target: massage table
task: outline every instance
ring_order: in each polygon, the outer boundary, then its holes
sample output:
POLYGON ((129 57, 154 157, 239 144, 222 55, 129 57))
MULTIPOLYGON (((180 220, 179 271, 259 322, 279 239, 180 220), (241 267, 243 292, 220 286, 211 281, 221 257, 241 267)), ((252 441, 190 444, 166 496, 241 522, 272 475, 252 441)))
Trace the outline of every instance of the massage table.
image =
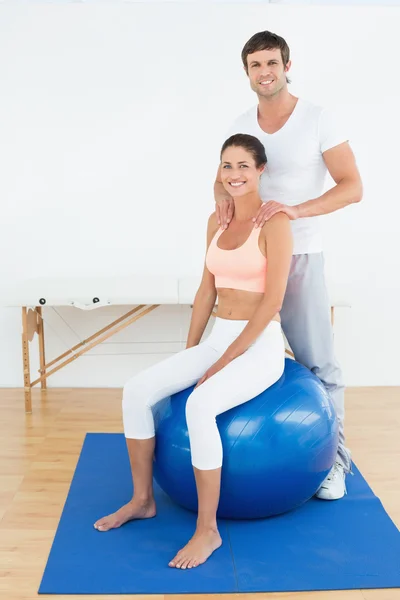
MULTIPOLYGON (((161 305, 192 305, 202 276, 183 277, 179 278, 165 275, 149 276, 134 275, 127 277, 47 278, 25 279, 11 283, 0 301, 4 307, 18 307, 22 309, 22 344, 25 409, 26 413, 32 412, 31 389, 39 383, 42 391, 47 389, 47 378, 98 345, 156 309, 161 305), (65 352, 47 362, 45 348, 45 332, 43 310, 52 307, 70 306, 83 311, 92 311, 110 305, 131 307, 128 311, 86 339, 82 340, 65 352), (29 353, 29 348, 36 335, 38 340, 40 365, 39 376, 32 380, 29 353)), ((334 311, 336 307, 351 306, 342 296, 329 287, 331 302, 331 319, 334 324, 334 311)), ((293 357, 293 353, 287 349, 287 353, 293 357)))

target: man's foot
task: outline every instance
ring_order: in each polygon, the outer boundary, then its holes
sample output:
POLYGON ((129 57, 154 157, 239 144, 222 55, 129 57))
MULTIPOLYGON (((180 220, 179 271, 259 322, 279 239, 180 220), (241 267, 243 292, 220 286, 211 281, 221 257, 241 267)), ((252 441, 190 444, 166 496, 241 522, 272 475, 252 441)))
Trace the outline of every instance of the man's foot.
POLYGON ((222 540, 217 529, 208 529, 206 530, 196 531, 194 535, 185 547, 181 549, 169 564, 170 567, 183 569, 196 567, 202 564, 210 557, 212 553, 222 545, 222 540))
POLYGON ((317 498, 327 500, 336 500, 342 498, 347 493, 345 479, 344 467, 339 462, 335 462, 331 470, 319 489, 315 494, 317 498))
POLYGON ((94 524, 94 528, 102 532, 119 527, 130 520, 151 518, 156 515, 156 505, 154 499, 144 503, 133 498, 132 500, 118 510, 118 511, 100 519, 94 524))

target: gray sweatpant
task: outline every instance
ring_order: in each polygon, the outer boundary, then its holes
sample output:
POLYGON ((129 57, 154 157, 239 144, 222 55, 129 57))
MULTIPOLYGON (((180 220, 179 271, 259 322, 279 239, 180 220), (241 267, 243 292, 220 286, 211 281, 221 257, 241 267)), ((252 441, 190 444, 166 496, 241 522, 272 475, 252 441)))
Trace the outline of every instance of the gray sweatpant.
POLYGON ((334 356, 333 333, 331 324, 329 299, 324 276, 324 257, 322 252, 309 254, 293 255, 286 292, 281 312, 282 328, 293 352, 297 361, 307 367, 321 380, 328 392, 335 406, 339 427, 339 443, 337 460, 343 465, 346 472, 351 471, 351 458, 350 451, 345 447, 344 426, 344 386, 341 369, 334 356))

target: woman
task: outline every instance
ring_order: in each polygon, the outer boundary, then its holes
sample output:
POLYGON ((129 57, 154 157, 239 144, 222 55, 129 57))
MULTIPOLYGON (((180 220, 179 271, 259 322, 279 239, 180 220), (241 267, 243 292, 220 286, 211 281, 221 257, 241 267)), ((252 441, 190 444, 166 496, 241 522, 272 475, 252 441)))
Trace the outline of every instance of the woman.
POLYGON ((134 485, 134 497, 116 512, 96 522, 94 526, 98 531, 107 531, 133 519, 151 518, 157 514, 152 485, 152 465, 155 442, 153 417, 151 407, 163 398, 198 382, 187 402, 186 415, 198 496, 198 515, 196 531, 186 546, 170 561, 169 566, 183 569, 195 567, 203 563, 222 543, 217 526, 216 514, 219 500, 222 458, 222 447, 215 416, 251 399, 276 382, 284 371, 284 344, 279 315, 286 287, 292 253, 292 237, 289 219, 284 213, 278 213, 261 228, 256 228, 252 220, 262 203, 258 192, 259 180, 267 161, 264 147, 258 139, 250 135, 236 134, 225 142, 221 151, 221 176, 224 187, 234 199, 235 208, 234 217, 227 231, 219 228, 214 212, 208 222, 206 259, 202 280, 195 298, 186 349, 136 375, 125 385, 123 393, 123 420, 134 485), (200 342, 218 295, 217 317, 210 336, 202 343, 200 342))

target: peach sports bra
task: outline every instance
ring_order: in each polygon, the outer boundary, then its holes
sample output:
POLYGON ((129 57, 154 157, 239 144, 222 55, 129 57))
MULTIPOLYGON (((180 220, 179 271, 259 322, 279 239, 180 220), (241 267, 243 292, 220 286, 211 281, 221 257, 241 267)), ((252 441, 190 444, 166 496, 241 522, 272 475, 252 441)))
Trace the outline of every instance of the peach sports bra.
POLYGON ((206 257, 206 265, 209 271, 214 275, 216 288, 226 288, 235 289, 253 292, 264 292, 265 287, 267 260, 261 252, 259 248, 259 237, 261 229, 253 227, 252 231, 246 241, 239 247, 235 249, 227 250, 219 248, 217 244, 219 238, 224 230, 220 228, 213 238, 209 246, 206 257))

